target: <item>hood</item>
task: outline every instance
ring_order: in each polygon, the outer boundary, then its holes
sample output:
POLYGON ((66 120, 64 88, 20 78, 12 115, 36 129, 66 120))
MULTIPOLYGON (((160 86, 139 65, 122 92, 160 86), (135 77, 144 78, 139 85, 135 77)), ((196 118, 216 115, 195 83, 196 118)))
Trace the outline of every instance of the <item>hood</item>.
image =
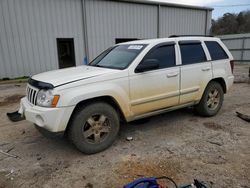
POLYGON ((77 67, 69 68, 52 71, 46 72, 32 76, 32 79, 38 81, 47 83, 51 84, 56 87, 57 86, 63 85, 65 84, 74 82, 99 76, 105 74, 115 72, 118 70, 111 69, 101 68, 89 66, 79 66, 77 67))

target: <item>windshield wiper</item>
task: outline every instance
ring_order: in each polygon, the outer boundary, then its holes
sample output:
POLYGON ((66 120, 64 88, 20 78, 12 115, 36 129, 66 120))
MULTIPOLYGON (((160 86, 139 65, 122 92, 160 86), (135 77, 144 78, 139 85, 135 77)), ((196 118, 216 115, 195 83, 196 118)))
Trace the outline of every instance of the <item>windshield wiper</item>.
POLYGON ((96 67, 107 68, 107 67, 97 64, 96 65, 92 65, 96 67))
POLYGON ((122 70, 122 68, 117 67, 105 66, 97 64, 93 65, 89 65, 92 66, 103 68, 114 69, 122 70))
POLYGON ((93 64, 89 64, 89 66, 99 67, 103 67, 101 65, 95 64, 91 65, 93 64))

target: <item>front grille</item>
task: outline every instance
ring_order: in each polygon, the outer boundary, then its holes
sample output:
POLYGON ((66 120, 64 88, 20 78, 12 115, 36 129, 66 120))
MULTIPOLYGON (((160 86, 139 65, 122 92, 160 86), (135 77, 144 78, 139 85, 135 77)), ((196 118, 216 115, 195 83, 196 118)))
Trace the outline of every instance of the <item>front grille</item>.
POLYGON ((39 90, 38 89, 33 87, 28 84, 27 86, 26 95, 28 99, 28 101, 32 104, 36 105, 37 95, 39 90))

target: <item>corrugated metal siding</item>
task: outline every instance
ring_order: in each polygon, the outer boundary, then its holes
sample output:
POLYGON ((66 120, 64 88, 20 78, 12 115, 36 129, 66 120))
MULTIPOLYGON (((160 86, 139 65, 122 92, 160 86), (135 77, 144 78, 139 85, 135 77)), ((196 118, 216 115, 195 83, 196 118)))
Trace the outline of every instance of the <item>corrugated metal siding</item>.
POLYGON ((74 38, 76 62, 77 66, 81 64, 85 55, 84 44, 88 46, 89 56, 91 60, 102 51, 116 43, 115 38, 136 38, 141 39, 154 38, 158 38, 158 32, 161 33, 160 37, 166 37, 172 34, 204 34, 207 25, 210 30, 211 14, 211 10, 206 17, 206 10, 191 9, 185 8, 169 7, 162 5, 160 11, 160 30, 158 23, 158 5, 138 3, 109 0, 0 0, 0 78, 26 76, 58 68, 58 59, 56 38, 74 38), (83 15, 86 15, 86 26, 84 31, 83 21, 84 23, 83 15), (83 1, 87 2, 85 7, 82 6, 83 1), (85 34, 88 40, 84 43, 85 34))
POLYGON ((206 27, 207 21, 206 10, 197 10, 180 8, 168 7, 161 6, 160 11, 160 37, 167 37, 171 35, 184 35, 193 34, 191 35, 198 34, 202 35, 206 34, 206 27))
POLYGON ((58 68, 58 62, 56 38, 74 38, 76 61, 77 65, 81 64, 84 54, 83 36, 82 15, 82 7, 81 0, 12 0, 1 0, 0 5, 0 78, 7 77, 15 77, 34 74, 58 68))
POLYGON ((211 31, 212 21, 212 11, 211 10, 207 10, 207 19, 206 23, 207 21, 206 30, 206 35, 211 35, 211 31))
POLYGON ((89 56, 91 61, 94 57, 107 48, 115 44, 115 38, 137 38, 141 39, 150 38, 157 38, 157 6, 131 3, 121 2, 93 0, 86 0, 86 9, 87 31, 88 38, 89 56))
POLYGON ((250 47, 250 35, 249 38, 246 38, 244 44, 244 48, 249 50, 245 50, 243 55, 243 59, 248 60, 250 63, 250 49, 249 51, 250 47))
POLYGON ((247 37, 245 40, 245 48, 246 48, 250 49, 250 35, 248 39, 247 37))
POLYGON ((250 34, 237 34, 233 35, 226 35, 218 36, 228 48, 231 52, 233 56, 236 61, 241 61, 250 62, 250 34))
POLYGON ((242 52, 240 51, 232 51, 230 50, 231 53, 235 60, 237 60, 237 61, 241 59, 242 52))

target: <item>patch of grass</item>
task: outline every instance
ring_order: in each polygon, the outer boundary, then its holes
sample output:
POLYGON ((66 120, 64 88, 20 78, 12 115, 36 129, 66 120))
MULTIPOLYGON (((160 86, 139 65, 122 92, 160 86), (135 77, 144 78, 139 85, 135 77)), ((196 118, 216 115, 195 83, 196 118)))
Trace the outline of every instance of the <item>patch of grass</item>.
POLYGON ((15 80, 22 80, 30 78, 27 76, 21 76, 23 77, 19 77, 13 78, 5 77, 1 79, 0 80, 1 81, 15 80))

